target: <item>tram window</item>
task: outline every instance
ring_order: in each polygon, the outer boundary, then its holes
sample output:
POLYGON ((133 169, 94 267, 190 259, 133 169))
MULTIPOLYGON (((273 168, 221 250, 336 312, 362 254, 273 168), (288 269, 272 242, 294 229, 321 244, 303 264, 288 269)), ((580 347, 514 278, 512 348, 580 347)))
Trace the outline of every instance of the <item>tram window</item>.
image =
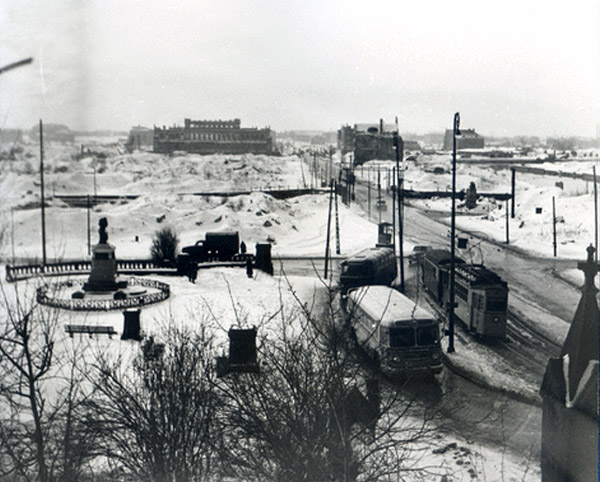
POLYGON ((428 326, 424 327, 417 327, 417 345, 424 346, 432 345, 438 343, 438 329, 434 326, 428 326))
POLYGON ((398 347, 415 346, 415 333, 413 327, 409 328, 398 328, 390 329, 390 347, 398 347))
POLYGON ((492 298, 488 297, 487 300, 486 307, 486 311, 489 311, 502 312, 506 310, 506 299, 502 298, 492 298))

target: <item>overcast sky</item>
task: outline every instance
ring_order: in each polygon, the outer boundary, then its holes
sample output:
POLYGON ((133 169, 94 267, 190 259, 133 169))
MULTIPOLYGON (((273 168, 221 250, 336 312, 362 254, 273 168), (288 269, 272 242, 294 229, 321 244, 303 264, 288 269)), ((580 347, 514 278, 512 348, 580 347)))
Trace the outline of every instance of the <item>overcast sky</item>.
POLYGON ((460 111, 462 128, 474 128, 483 135, 595 136, 600 122, 600 1, 505 0, 501 1, 467 0, 434 1, 226 0, 97 0, 1 0, 0 5, 0 66, 31 56, 35 63, 0 75, 0 127, 32 127, 41 117, 45 122, 63 123, 74 129, 129 129, 133 124, 146 126, 182 124, 184 119, 242 119, 242 126, 270 127, 277 131, 296 129, 335 130, 342 125, 399 118, 400 131, 422 133, 450 129, 454 112, 460 111))

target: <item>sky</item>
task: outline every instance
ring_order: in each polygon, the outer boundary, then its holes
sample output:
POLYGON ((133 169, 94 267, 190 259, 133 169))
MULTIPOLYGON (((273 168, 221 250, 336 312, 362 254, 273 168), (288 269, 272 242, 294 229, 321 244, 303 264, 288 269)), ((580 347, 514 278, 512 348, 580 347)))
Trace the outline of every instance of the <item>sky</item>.
POLYGON ((0 66, 33 56, 33 64, 0 74, 0 127, 33 127, 41 117, 46 123, 63 123, 76 130, 108 129, 127 130, 134 125, 182 125, 184 119, 241 119, 243 127, 270 127, 275 130, 335 130, 346 124, 399 120, 400 132, 426 133, 451 128, 455 111, 461 113, 461 126, 489 136, 537 135, 595 137, 600 127, 600 3, 595 0, 549 2, 545 0, 361 1, 306 0, 298 1, 270 0, 47 0, 2 0, 0 7, 0 66))

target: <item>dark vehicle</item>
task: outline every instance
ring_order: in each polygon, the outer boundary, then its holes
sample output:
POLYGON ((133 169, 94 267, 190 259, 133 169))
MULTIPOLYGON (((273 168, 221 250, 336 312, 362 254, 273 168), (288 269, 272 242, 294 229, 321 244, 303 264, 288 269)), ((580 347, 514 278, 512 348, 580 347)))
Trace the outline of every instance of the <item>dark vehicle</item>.
POLYGON ((394 376, 402 376, 418 374, 426 375, 437 374, 442 371, 442 361, 440 341, 440 324, 436 317, 393 288, 382 286, 369 286, 350 290, 345 305, 347 319, 354 331, 359 345, 371 356, 379 362, 383 371, 394 376))
POLYGON ((240 243, 238 232, 207 232, 204 240, 197 241, 195 245, 187 246, 182 248, 182 254, 177 257, 177 268, 179 274, 188 274, 191 266, 200 263, 210 261, 231 261, 238 256, 240 243))
POLYGON ((393 249, 389 247, 375 247, 363 250, 351 256, 343 261, 340 266, 341 271, 340 276, 340 285, 343 293, 353 287, 369 285, 390 285, 397 276, 397 264, 393 249))
POLYGON ((182 252, 188 254, 192 260, 200 262, 210 260, 231 261, 234 255, 238 254, 239 250, 239 236, 238 232, 207 232, 204 240, 197 241, 195 245, 182 248, 182 252))
MULTIPOLYGON (((455 315, 466 327, 472 333, 486 338, 505 339, 508 302, 508 285, 497 274, 481 265, 466 264, 462 259, 455 257, 455 315)), ((433 296, 436 302, 445 308, 448 304, 450 277, 450 269, 451 257, 449 251, 437 249, 428 251, 423 258, 422 282, 425 287, 433 296)))

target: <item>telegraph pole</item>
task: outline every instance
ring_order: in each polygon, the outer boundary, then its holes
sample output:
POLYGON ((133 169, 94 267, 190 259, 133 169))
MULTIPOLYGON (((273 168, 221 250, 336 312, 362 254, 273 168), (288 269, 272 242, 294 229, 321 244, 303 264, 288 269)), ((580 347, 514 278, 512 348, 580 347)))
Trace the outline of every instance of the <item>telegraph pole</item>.
POLYGON ((516 170, 513 168, 511 168, 511 189, 512 193, 511 206, 511 217, 514 218, 515 216, 515 208, 516 186, 516 170))
POLYGON ((92 254, 91 253, 91 233, 90 235, 91 225, 90 211, 91 205, 90 200, 90 196, 88 193, 87 198, 87 247, 88 255, 92 254))
POLYGON ((557 247, 556 226, 556 217, 555 202, 555 198, 553 195, 552 199, 552 203, 553 225, 553 256, 556 257, 557 255, 557 247))
POLYGON ((403 244, 403 218, 402 210, 403 206, 402 187, 400 175, 400 162, 403 157, 403 140, 399 135, 398 128, 394 134, 394 139, 396 150, 396 173, 397 177, 396 182, 396 187, 398 194, 398 232, 399 238, 398 242, 400 263, 400 291, 405 292, 404 273, 403 244))
POLYGON ((456 182, 456 137, 461 134, 459 130, 460 120, 460 116, 458 112, 454 114, 453 133, 452 171, 452 189, 451 212, 451 257, 450 276, 449 299, 449 338, 447 352, 451 353, 455 351, 454 344, 454 314, 455 292, 455 226, 456 208, 455 204, 456 182))
POLYGON ((509 242, 509 201, 507 197, 506 202, 506 243, 508 246, 509 242))
POLYGON ((42 264, 44 271, 46 264, 47 259, 46 256, 46 239, 45 216, 45 205, 44 182, 44 166, 43 162, 44 158, 43 141, 43 124, 41 118, 39 121, 40 151, 40 176, 41 198, 41 216, 42 238, 42 264))
POLYGON ((380 168, 378 164, 377 175, 377 202, 376 204, 378 212, 378 223, 381 223, 381 183, 380 168))
MULTIPOLYGON (((396 190, 395 186, 392 186, 392 237, 393 235, 392 242, 394 252, 394 256, 396 256, 396 220, 395 216, 396 204, 396 190)), ((392 180, 396 180, 396 169, 394 166, 392 169, 392 180)))
POLYGON ((368 218, 370 222, 371 216, 371 194, 370 175, 370 170, 367 170, 367 181, 368 209, 368 218))
POLYGON ((597 264, 598 258, 598 198, 597 187, 596 170, 594 165, 593 167, 593 173, 594 195, 594 205, 595 231, 595 261, 597 264))
POLYGON ((324 269, 324 279, 327 280, 328 276, 329 247, 330 241, 331 214, 332 209, 332 205, 334 186, 334 182, 332 178, 331 183, 331 187, 329 200, 328 217, 326 236, 325 260, 324 269))

